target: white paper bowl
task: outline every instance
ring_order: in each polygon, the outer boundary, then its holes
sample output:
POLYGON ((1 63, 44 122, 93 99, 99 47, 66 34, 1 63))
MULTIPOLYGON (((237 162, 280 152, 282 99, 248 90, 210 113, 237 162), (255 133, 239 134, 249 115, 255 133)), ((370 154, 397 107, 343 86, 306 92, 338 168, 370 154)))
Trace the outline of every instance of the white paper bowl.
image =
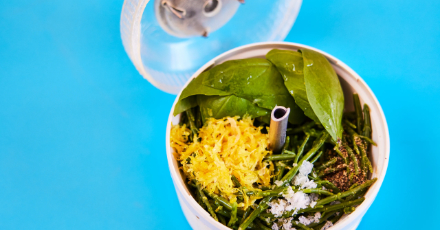
MULTIPOLYGON (((266 42, 252 44, 236 48, 220 55, 213 59, 198 70, 188 81, 184 87, 186 87, 190 81, 210 66, 217 65, 228 60, 256 57, 260 57, 264 58, 267 52, 275 48, 289 50, 297 50, 303 48, 314 50, 324 55, 330 62, 339 76, 342 87, 344 91, 345 101, 345 109, 348 111, 353 111, 352 92, 358 93, 362 104, 366 103, 370 106, 373 135, 373 139, 378 145, 373 147, 371 153, 373 168, 373 176, 378 178, 377 182, 369 189, 365 197, 365 201, 351 214, 340 219, 331 229, 334 230, 343 230, 356 229, 364 215, 375 199, 384 179, 389 161, 390 143, 388 128, 384 114, 380 105, 372 91, 362 79, 362 78, 346 65, 332 56, 324 52, 311 47, 295 43, 277 42, 266 42)), ((169 168, 181 207, 189 223, 193 229, 230 229, 211 218, 209 213, 199 206, 186 187, 178 168, 178 164, 173 154, 174 150, 170 146, 170 131, 172 124, 178 124, 181 115, 173 116, 174 107, 181 93, 179 93, 170 112, 167 126, 166 139, 166 148, 169 168)))

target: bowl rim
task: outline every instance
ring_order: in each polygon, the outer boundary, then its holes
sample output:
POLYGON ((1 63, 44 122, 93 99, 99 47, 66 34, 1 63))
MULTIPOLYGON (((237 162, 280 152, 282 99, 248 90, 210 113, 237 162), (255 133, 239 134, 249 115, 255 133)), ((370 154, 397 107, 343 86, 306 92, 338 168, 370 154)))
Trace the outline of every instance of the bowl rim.
POLYGON ((175 169, 173 162, 174 158, 170 145, 170 132, 172 119, 174 118, 173 113, 174 108, 184 88, 186 88, 190 81, 196 77, 205 70, 228 59, 231 56, 235 56, 237 52, 243 52, 250 49, 269 47, 276 48, 282 46, 286 46, 286 49, 295 49, 306 48, 323 54, 329 61, 333 65, 338 66, 343 69, 360 84, 366 89, 367 93, 371 95, 371 97, 378 108, 377 112, 383 122, 384 127, 383 128, 385 148, 384 159, 381 173, 377 175, 377 182, 367 191, 372 195, 358 206, 354 212, 337 222, 338 229, 342 229, 350 225, 353 221, 363 217, 363 216, 375 199, 384 180, 389 163, 390 147, 390 141, 388 125, 382 108, 374 93, 362 78, 353 70, 343 62, 331 55, 321 50, 303 44, 288 42, 260 42, 246 45, 235 48, 221 54, 209 61, 195 72, 187 81, 176 97, 170 112, 167 123, 166 138, 166 148, 168 165, 173 182, 177 193, 179 193, 189 207, 212 225, 220 229, 230 229, 212 218, 210 214, 200 206, 192 196, 185 192, 184 193, 186 185, 179 182, 180 171, 175 169))

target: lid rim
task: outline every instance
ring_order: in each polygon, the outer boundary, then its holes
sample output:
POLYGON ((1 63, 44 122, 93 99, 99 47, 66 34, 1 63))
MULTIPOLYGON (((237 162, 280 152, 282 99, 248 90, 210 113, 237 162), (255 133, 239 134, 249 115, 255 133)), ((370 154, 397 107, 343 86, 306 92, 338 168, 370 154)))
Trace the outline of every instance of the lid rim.
MULTIPOLYGON (((124 0, 124 1, 121 13, 120 24, 120 30, 122 42, 125 50, 130 59, 141 76, 158 89, 167 93, 177 95, 183 86, 183 84, 179 85, 169 85, 165 82, 158 82, 150 72, 155 70, 149 69, 142 63, 141 48, 141 21, 146 7, 150 0, 124 0)), ((290 12, 285 14, 281 20, 281 24, 286 26, 277 27, 277 31, 273 32, 266 42, 275 41, 283 41, 290 31, 299 13, 302 4, 302 0, 296 0, 285 6, 288 7, 285 11, 290 12)), ((187 79, 194 73, 192 73, 182 77, 187 79)))

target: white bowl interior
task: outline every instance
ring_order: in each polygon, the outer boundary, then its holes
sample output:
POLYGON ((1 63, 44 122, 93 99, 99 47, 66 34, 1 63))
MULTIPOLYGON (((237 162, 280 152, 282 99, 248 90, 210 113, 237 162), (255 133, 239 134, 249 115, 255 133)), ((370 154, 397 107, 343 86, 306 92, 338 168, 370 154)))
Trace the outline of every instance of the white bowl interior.
MULTIPOLYGON (((264 43, 258 43, 240 47, 227 52, 215 58, 200 69, 192 76, 185 86, 195 77, 211 66, 219 64, 228 60, 258 57, 264 58, 267 52, 275 48, 279 49, 294 50, 305 48, 317 51, 326 56, 340 77, 340 81, 344 92, 345 100, 345 111, 354 111, 352 96, 353 93, 358 93, 362 104, 367 103, 370 108, 372 128, 372 138, 378 145, 371 148, 370 154, 372 161, 374 171, 372 176, 379 179, 369 190, 366 195, 366 199, 353 213, 342 218, 330 229, 350 229, 355 228, 363 216, 374 200, 384 179, 388 164, 390 144, 388 129, 385 117, 381 107, 374 94, 364 81, 351 69, 343 63, 332 56, 326 53, 308 46, 293 43, 277 42, 266 42, 264 43)), ((176 98, 170 113, 167 127, 166 148, 170 171, 181 205, 188 220, 193 228, 199 227, 215 229, 229 229, 216 221, 202 208, 195 201, 186 187, 179 170, 178 163, 173 155, 174 151, 170 146, 169 134, 171 128, 171 124, 178 124, 180 119, 180 115, 173 117, 172 112, 180 94, 176 98), (197 219, 189 215, 188 210, 194 214, 200 220, 202 225, 195 224, 189 219, 197 219), (189 207, 182 207, 187 204, 189 207)))

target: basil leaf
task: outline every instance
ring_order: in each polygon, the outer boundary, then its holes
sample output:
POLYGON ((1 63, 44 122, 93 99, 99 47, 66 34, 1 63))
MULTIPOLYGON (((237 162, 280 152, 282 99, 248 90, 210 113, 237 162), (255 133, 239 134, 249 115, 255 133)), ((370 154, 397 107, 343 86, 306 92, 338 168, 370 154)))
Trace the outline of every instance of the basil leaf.
POLYGON ((303 113, 289 93, 284 85, 281 75, 272 63, 265 59, 257 58, 250 58, 252 59, 231 60, 217 66, 208 71, 210 76, 205 76, 202 83, 207 87, 211 87, 234 95, 238 97, 243 98, 262 108, 272 110, 276 105, 289 107, 290 111, 289 122, 296 124, 302 123, 304 119, 303 113))
POLYGON ((344 98, 342 89, 337 75, 330 63, 324 56, 314 51, 305 49, 301 49, 304 63, 304 81, 308 100, 314 112, 330 135, 331 135, 334 141, 342 137, 342 128, 341 123, 344 106, 344 98))
POLYGON ((303 58, 302 54, 296 51, 287 50, 283 50, 273 49, 266 54, 266 58, 272 63, 274 64, 283 77, 285 85, 288 91, 295 100, 296 104, 303 110, 305 115, 312 119, 316 122, 320 122, 318 118, 315 114, 308 100, 305 86, 303 68, 303 58))
POLYGON ((205 86, 202 83, 204 78, 209 75, 209 70, 202 73, 191 81, 185 89, 184 88, 175 107, 173 113, 174 116, 183 112, 190 108, 197 106, 197 102, 196 95, 230 95, 231 93, 205 86))
POLYGON ((270 114, 271 110, 264 109, 259 107, 247 100, 233 95, 225 96, 211 96, 197 95, 197 101, 201 111, 202 119, 205 120, 210 117, 218 119, 228 116, 238 116, 242 117, 247 114, 253 118, 264 116, 270 114))

